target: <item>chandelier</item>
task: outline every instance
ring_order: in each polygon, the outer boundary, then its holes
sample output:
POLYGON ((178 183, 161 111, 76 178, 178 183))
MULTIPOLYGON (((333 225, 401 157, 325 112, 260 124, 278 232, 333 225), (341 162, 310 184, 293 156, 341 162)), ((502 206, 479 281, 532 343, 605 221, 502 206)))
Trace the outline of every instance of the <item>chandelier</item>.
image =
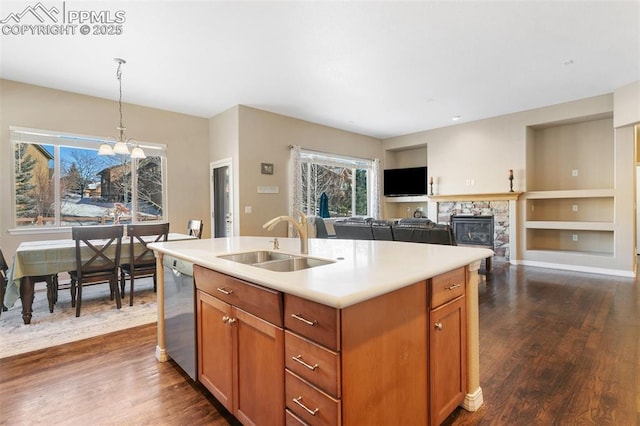
POLYGON ((119 136, 115 140, 115 145, 111 146, 109 143, 104 143, 99 147, 98 155, 113 155, 117 154, 126 155, 130 155, 130 158, 137 158, 139 159, 146 158, 144 151, 136 143, 130 153, 128 146, 131 139, 130 138, 126 138, 125 133, 126 128, 123 124, 122 103, 122 73, 121 69, 123 64, 126 64, 126 60, 119 58, 114 58, 114 60, 118 65, 116 74, 119 84, 119 97, 118 101, 119 111, 119 116, 120 120, 117 129, 119 132, 119 136))

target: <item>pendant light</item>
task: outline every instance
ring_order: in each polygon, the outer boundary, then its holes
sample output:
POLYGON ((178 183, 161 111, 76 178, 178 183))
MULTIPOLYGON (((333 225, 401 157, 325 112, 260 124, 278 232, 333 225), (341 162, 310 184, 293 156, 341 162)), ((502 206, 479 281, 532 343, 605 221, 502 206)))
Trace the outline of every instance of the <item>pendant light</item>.
POLYGON ((119 111, 119 117, 120 119, 118 129, 120 135, 116 138, 116 142, 113 147, 107 143, 103 143, 99 148, 98 155, 113 155, 117 154, 124 155, 130 155, 131 158, 137 158, 139 159, 146 158, 144 151, 136 144, 130 153, 128 146, 130 139, 126 138, 125 132, 126 128, 123 124, 122 103, 122 73, 121 68, 123 64, 126 64, 126 60, 119 58, 114 58, 114 60, 118 65, 116 74, 119 84, 119 97, 118 101, 119 111))

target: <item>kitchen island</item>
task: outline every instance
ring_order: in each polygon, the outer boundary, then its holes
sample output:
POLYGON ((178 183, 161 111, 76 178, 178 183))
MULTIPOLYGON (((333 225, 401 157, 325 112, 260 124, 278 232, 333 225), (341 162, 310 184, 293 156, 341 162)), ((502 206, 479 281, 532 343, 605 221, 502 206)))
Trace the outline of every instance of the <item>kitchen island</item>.
MULTIPOLYGON (((158 360, 165 361, 162 255, 167 254, 193 263, 197 287, 199 379, 243 423, 253 423, 266 406, 276 406, 275 417, 262 418, 259 423, 288 424, 357 424, 365 421, 399 421, 404 424, 439 424, 460 402, 465 409, 473 411, 482 405, 482 393, 479 382, 477 271, 481 260, 493 254, 489 249, 381 241, 310 239, 308 257, 326 260, 328 264, 289 272, 279 272, 221 258, 229 254, 262 251, 299 255, 298 239, 280 238, 278 251, 273 249, 272 237, 237 237, 151 244, 158 257, 158 360), (263 371, 274 403, 252 406, 244 392, 249 388, 260 388, 260 383, 249 386, 242 380, 256 382, 263 371), (241 356, 243 352, 260 352, 254 363, 269 362, 275 375, 269 376, 264 365, 257 367, 241 356), (214 367, 226 359, 230 364, 219 372, 230 375, 228 389, 221 385, 214 367), (229 344, 229 354, 220 359, 219 351, 208 351, 209 346, 222 347, 229 344), (326 368, 308 360, 313 356, 328 359, 326 368), (330 370, 330 378, 313 378, 330 370), (441 396, 456 393, 451 399, 442 400, 441 396), (262 341, 249 340, 259 334, 262 341), (260 331, 243 335, 247 330, 260 331)), ((267 397, 262 393, 255 400, 267 397)))

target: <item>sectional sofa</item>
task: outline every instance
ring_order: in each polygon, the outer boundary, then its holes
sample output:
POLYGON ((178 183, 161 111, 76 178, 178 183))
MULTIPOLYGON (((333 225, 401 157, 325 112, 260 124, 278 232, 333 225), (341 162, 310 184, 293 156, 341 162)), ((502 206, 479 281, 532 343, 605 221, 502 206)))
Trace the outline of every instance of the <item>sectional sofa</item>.
POLYGON ((333 225, 335 232, 336 238, 348 239, 385 240, 435 244, 452 245, 456 245, 455 239, 452 228, 448 225, 437 224, 426 218, 410 218, 391 221, 389 220, 376 220, 372 218, 360 217, 351 217, 349 218, 336 220, 333 225))

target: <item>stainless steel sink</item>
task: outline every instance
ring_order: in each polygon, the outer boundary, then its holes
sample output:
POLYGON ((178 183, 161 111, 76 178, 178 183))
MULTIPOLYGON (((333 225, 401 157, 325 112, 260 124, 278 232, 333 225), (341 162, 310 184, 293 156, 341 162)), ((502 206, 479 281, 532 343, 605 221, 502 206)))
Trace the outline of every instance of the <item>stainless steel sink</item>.
POLYGON ((278 272, 289 272, 301 270, 333 263, 335 261, 322 259, 299 256, 271 251, 264 250, 259 251, 240 253, 218 256, 219 258, 278 272))
POLYGON ((295 257, 290 259, 276 260, 254 264, 253 266, 278 272, 288 272, 301 270, 334 263, 334 261, 321 259, 301 257, 295 257))
POLYGON ((219 256, 219 258, 229 260, 240 263, 252 265, 253 264, 276 260, 284 260, 293 258, 296 256, 272 251, 263 251, 259 251, 240 253, 219 256))

